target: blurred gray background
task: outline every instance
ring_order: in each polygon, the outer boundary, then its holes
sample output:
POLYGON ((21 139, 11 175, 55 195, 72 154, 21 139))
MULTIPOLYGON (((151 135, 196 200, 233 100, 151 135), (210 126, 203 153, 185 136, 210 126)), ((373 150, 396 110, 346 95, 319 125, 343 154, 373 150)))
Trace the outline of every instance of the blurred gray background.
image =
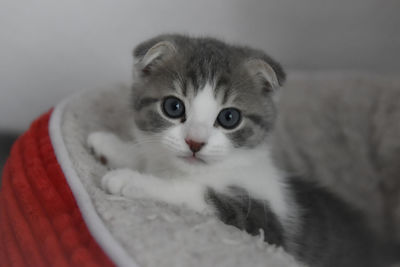
POLYGON ((357 70, 384 73, 397 73, 400 69, 400 0, 340 0, 332 1, 310 0, 205 0, 199 1, 177 0, 141 0, 34 0, 0 0, 0 131, 2 135, 0 145, 0 160, 14 136, 27 128, 33 119, 73 92, 78 90, 114 86, 119 83, 129 83, 131 78, 131 51, 134 46, 145 39, 164 32, 180 32, 198 35, 212 35, 226 40, 261 48, 282 63, 288 71, 295 69, 316 71, 335 70, 357 70))

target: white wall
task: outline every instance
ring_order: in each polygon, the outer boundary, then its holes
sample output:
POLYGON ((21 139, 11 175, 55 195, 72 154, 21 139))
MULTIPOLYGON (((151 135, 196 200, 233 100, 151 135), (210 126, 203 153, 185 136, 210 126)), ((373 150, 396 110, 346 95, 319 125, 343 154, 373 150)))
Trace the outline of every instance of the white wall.
POLYGON ((289 68, 314 69, 362 69, 383 72, 400 70, 400 41, 399 26, 400 0, 340 0, 332 1, 310 0, 219 0, 189 1, 185 0, 27 0, 0 0, 0 129, 24 130, 31 120, 74 91, 84 89, 111 86, 119 82, 130 82, 131 52, 134 45, 156 34, 167 32, 184 32, 194 34, 211 34, 228 40, 251 45, 264 49, 289 68))

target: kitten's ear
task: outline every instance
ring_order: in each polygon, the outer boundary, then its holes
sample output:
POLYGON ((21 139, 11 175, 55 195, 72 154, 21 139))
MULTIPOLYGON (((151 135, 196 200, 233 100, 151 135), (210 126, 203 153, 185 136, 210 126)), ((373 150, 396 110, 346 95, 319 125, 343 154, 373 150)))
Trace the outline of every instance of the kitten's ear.
POLYGON ((274 62, 270 64, 264 59, 250 59, 244 64, 248 72, 263 89, 263 93, 271 93, 276 91, 283 83, 285 79, 285 74, 279 64, 274 62))
POLYGON ((176 52, 176 47, 172 42, 168 41, 160 41, 155 43, 155 45, 153 40, 153 42, 146 42, 138 46, 134 51, 134 56, 136 60, 135 66, 135 70, 138 74, 143 75, 147 75, 151 73, 153 69, 154 69, 158 66, 162 65, 165 61, 173 56, 176 52))

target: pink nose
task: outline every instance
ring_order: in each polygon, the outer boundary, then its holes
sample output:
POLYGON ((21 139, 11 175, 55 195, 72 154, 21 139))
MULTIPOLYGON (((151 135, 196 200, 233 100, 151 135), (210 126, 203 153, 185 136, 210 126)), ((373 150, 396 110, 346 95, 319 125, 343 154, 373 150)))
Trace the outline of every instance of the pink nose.
POLYGON ((206 144, 203 142, 197 142, 190 139, 185 139, 185 141, 188 145, 190 149, 193 153, 196 153, 201 150, 201 148, 206 144))

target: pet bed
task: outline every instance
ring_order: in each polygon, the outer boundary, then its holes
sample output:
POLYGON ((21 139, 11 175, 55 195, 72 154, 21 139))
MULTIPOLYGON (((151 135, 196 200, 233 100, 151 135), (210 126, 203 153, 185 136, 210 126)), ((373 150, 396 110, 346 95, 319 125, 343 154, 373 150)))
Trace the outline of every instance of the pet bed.
POLYGON ((298 266, 294 260, 280 248, 269 246, 262 242, 262 237, 252 237, 220 222, 215 218, 198 214, 189 210, 147 200, 132 200, 106 194, 100 187, 99 181, 107 169, 96 161, 87 147, 85 141, 88 133, 97 130, 111 130, 119 133, 124 138, 129 138, 129 124, 132 120, 129 109, 129 88, 120 88, 115 90, 92 91, 73 96, 36 120, 25 134, 20 137, 13 147, 10 157, 4 169, 0 197, 0 266, 183 266, 285 266, 298 266))
MULTIPOLYGON (((84 92, 67 99, 34 122, 30 128, 14 145, 9 159, 4 169, 0 194, 0 266, 158 266, 230 266, 300 266, 293 258, 280 248, 265 244, 260 236, 250 236, 230 226, 225 225, 212 216, 199 215, 182 207, 171 206, 149 200, 133 200, 106 194, 100 187, 100 181, 107 169, 94 159, 86 145, 87 135, 93 131, 103 130, 116 132, 124 139, 129 139, 132 116, 129 106, 129 88, 84 92)), ((337 167, 338 162, 352 153, 364 155, 360 149, 340 150, 337 145, 324 153, 315 142, 330 143, 327 139, 336 137, 324 133, 323 127, 310 131, 316 125, 326 122, 323 112, 314 113, 327 108, 327 114, 346 108, 347 98, 352 99, 348 115, 356 108, 367 109, 378 96, 381 102, 386 98, 391 104, 375 105, 374 113, 398 103, 400 81, 374 80, 365 75, 360 77, 333 75, 315 79, 308 75, 298 75, 289 80, 285 90, 292 97, 282 96, 283 115, 278 121, 278 130, 274 142, 280 148, 276 153, 281 165, 293 172, 316 173, 325 178, 322 182, 330 186, 338 193, 361 209, 371 212, 371 218, 375 218, 385 203, 379 184, 381 175, 366 183, 362 175, 355 176, 357 165, 364 164, 362 156, 348 171, 349 177, 340 178, 331 166, 337 167), (313 147, 312 154, 299 153, 301 143, 313 147), (374 206, 365 205, 365 197, 374 200, 374 206), (354 90, 345 90, 352 88, 362 88, 364 95, 354 90), (390 87, 393 94, 379 93, 390 87), (309 160, 316 161, 317 165, 312 168, 309 160), (331 169, 332 173, 322 172, 331 169), (323 159, 327 154, 329 160, 323 159)), ((391 112, 389 119, 395 123, 388 123, 392 128, 387 131, 397 137, 398 113, 391 112)), ((377 158, 396 160, 394 156, 383 157, 378 154, 377 158)), ((399 202, 392 202, 392 210, 397 210, 399 202)), ((347 133, 360 132, 347 128, 347 133)), ((379 223, 375 223, 376 229, 380 229, 379 223)), ((389 135, 383 140, 392 140, 389 135)), ((400 188, 396 184, 391 188, 400 188)))

